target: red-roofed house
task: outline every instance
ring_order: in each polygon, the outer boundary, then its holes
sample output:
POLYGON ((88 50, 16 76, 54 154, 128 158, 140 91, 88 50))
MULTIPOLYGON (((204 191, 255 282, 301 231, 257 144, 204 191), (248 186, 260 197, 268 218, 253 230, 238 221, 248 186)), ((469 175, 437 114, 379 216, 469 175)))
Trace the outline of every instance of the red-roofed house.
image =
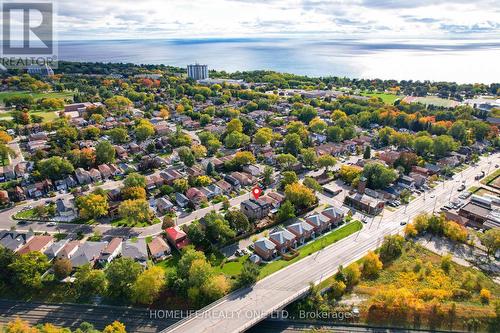
POLYGON ((171 227, 166 229, 165 231, 167 239, 173 246, 179 250, 189 244, 189 239, 187 238, 187 234, 183 231, 177 226, 173 227, 171 227))

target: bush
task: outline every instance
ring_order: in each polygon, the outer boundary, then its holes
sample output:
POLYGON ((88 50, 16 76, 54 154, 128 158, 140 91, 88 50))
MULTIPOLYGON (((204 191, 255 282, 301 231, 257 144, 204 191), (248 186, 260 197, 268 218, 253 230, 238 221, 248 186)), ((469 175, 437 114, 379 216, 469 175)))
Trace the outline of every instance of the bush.
POLYGON ((488 290, 484 288, 482 288, 480 292, 480 298, 482 303, 485 304, 489 304, 491 297, 491 292, 488 290))

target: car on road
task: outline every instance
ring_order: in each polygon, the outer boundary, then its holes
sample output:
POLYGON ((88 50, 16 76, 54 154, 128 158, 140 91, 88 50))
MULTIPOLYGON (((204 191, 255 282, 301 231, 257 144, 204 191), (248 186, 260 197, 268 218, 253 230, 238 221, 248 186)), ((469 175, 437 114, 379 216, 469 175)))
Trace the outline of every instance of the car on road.
POLYGON ((56 222, 51 222, 47 223, 48 228, 49 227, 53 227, 56 226, 56 222))
POLYGON ((462 191, 466 189, 464 188, 466 188, 464 184, 462 184, 457 190, 458 191, 462 191))
POLYGON ((400 222, 400 226, 401 224, 402 226, 407 224, 407 221, 404 221, 404 220, 400 222))

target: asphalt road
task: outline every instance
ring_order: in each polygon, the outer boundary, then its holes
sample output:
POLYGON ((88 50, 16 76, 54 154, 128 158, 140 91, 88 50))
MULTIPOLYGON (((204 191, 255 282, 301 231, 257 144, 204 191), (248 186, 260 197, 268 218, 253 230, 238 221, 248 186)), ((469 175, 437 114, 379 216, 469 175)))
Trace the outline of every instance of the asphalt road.
POLYGON ((475 175, 495 164, 499 163, 499 153, 484 158, 476 165, 465 170, 439 185, 429 194, 416 198, 409 204, 394 211, 385 212, 379 217, 372 218, 360 231, 309 256, 287 267, 256 283, 253 287, 238 290, 201 310, 199 313, 177 323, 161 332, 171 332, 228 333, 245 331, 275 311, 290 303, 308 291, 310 282, 318 283, 332 275, 337 271, 339 265, 347 265, 359 259, 369 251, 381 246, 384 236, 401 232, 403 227, 400 223, 411 219, 422 212, 432 212, 458 194, 456 190, 462 180, 466 180, 467 187, 473 184, 475 175))

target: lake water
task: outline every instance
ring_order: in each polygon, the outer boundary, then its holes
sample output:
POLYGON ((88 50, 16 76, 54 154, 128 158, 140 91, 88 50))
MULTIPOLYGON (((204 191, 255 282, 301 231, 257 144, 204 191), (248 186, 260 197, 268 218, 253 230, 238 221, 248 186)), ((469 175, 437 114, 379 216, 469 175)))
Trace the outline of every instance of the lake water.
POLYGON ((488 83, 500 81, 500 40, 388 40, 333 39, 325 40, 281 39, 196 39, 174 40, 112 40, 90 41, 59 41, 59 58, 65 60, 111 62, 130 62, 140 64, 162 64, 184 67, 189 63, 197 62, 206 64, 212 69, 233 71, 265 69, 314 76, 345 76, 353 78, 372 78, 410 80, 454 81, 462 83, 472 83, 477 82, 488 83))

